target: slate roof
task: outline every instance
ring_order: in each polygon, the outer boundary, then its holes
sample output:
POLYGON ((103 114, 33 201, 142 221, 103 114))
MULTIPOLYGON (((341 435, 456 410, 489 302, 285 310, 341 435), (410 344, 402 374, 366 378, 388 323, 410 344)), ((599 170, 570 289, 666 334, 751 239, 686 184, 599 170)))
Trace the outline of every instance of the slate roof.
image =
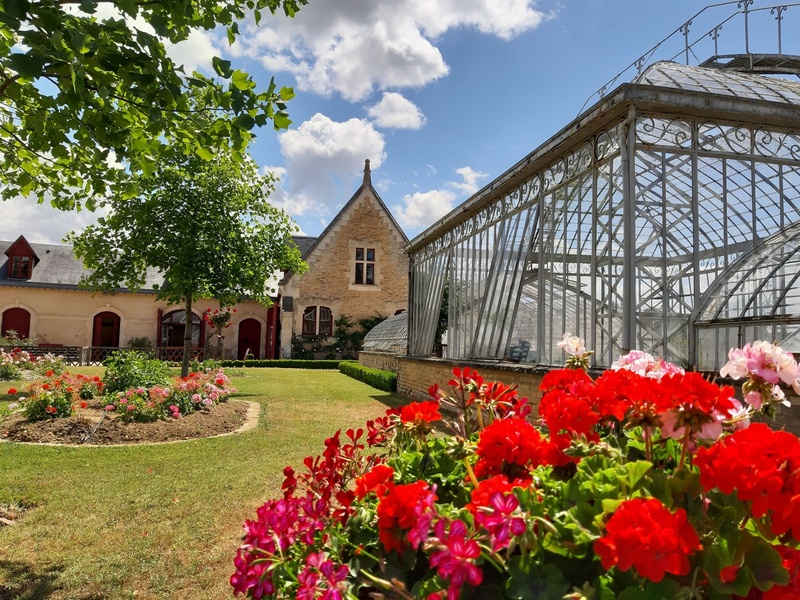
POLYGON ((293 240, 298 247, 300 251, 303 258, 305 258, 310 250, 315 244, 318 238, 309 236, 292 236, 293 240))
MULTIPOLYGON (((4 254, 15 241, 0 241, 0 286, 15 287, 26 287, 60 289, 79 289, 79 282, 82 276, 91 272, 74 256, 72 247, 65 245, 44 244, 27 242, 39 260, 35 265, 30 279, 8 278, 9 260, 4 254)), ((163 278, 156 269, 148 268, 146 282, 140 291, 144 293, 154 293, 153 285, 163 283, 163 278)), ((308 236, 291 236, 304 257, 315 242, 317 238, 308 236)))
MULTIPOLYGON (((34 266, 31 279, 13 279, 8 277, 9 259, 3 254, 15 242, 11 241, 0 241, 0 286, 15 287, 27 287, 61 289, 79 289, 79 281, 84 274, 90 273, 74 255, 72 246, 33 243, 28 242, 40 261, 34 266)), ((155 269, 148 269, 146 283, 141 292, 152 292, 154 283, 160 283, 164 280, 155 269)))

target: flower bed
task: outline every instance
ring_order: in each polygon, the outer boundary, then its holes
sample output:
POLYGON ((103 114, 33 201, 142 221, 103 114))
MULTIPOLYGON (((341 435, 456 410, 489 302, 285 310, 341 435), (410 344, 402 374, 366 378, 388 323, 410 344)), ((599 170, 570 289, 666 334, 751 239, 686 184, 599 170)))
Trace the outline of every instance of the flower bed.
MULTIPOLYGON (((2 437, 17 441, 60 443, 102 443, 106 444, 174 440, 228 433, 239 428, 244 421, 247 409, 245 405, 215 410, 212 417, 209 409, 227 401, 230 395, 237 392, 221 369, 211 373, 191 373, 187 378, 177 378, 172 385, 134 388, 104 396, 106 389, 99 378, 48 371, 43 379, 30 384, 25 394, 8 407, 12 410, 22 407, 18 413, 12 413, 4 420, 2 437), (192 420, 184 425, 183 420, 192 420)), ((8 390, 8 395, 18 395, 18 391, 13 388, 8 390)))
POLYGON ((22 377, 41 376, 47 371, 62 372, 65 367, 65 362, 63 357, 49 353, 39 357, 31 355, 28 351, 16 347, 7 352, 0 347, 0 380, 13 380, 22 377))
MULTIPOLYGON (((229 396, 237 390, 230 385, 230 381, 222 369, 209 373, 190 373, 186 378, 177 378, 171 386, 157 386, 132 388, 106 397, 105 411, 117 413, 122 420, 149 422, 170 417, 176 419, 201 409, 209 408, 227 400, 229 396)), ((60 418, 72 416, 77 408, 87 408, 87 401, 103 394, 104 383, 97 377, 90 378, 83 375, 73 375, 67 372, 56 374, 52 371, 47 371, 43 380, 31 383, 28 388, 27 395, 19 397, 23 412, 30 422, 50 418, 60 418)), ((8 390, 9 395, 15 395, 19 392, 13 388, 8 390)))
POLYGON ((244 526, 245 538, 235 558, 234 593, 256 598, 459 598, 572 599, 703 598, 800 599, 800 442, 796 436, 750 420, 757 413, 767 415, 784 399, 778 383, 798 384, 798 367, 792 356, 774 345, 760 342, 732 352, 724 372, 733 377, 746 377, 744 405, 735 398, 733 390, 640 352, 630 353, 594 381, 584 370, 589 354, 579 339, 564 336, 569 368, 550 372, 542 381, 544 394, 534 423, 527 400, 518 398, 515 387, 483 380, 476 371, 455 369, 450 392, 431 387, 431 400, 388 411, 384 417, 327 439, 323 455, 306 458, 302 472, 286 467, 283 498, 267 501, 244 526))

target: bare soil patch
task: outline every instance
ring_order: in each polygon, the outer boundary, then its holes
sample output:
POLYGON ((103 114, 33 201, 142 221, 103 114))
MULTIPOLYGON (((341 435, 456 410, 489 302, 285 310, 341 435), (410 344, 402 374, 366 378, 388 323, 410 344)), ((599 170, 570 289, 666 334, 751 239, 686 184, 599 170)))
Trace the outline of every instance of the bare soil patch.
POLYGON ((234 432, 242 426, 249 406, 244 402, 231 401, 207 409, 199 410, 177 419, 162 420, 148 423, 126 422, 110 413, 105 413, 100 405, 91 405, 85 409, 80 409, 71 417, 28 422, 21 413, 15 413, 0 421, 0 438, 9 441, 65 444, 110 445, 155 443, 199 438, 234 432))

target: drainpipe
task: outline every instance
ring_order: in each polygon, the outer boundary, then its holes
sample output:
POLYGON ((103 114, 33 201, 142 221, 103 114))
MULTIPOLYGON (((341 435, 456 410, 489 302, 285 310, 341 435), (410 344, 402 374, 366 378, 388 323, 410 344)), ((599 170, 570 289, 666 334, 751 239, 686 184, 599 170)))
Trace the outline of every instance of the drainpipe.
POLYGON ((635 209, 635 107, 631 104, 626 118, 622 125, 619 142, 620 147, 623 190, 623 290, 621 350, 624 355, 634 349, 636 345, 636 294, 635 271, 636 232, 635 225, 636 218, 635 209))

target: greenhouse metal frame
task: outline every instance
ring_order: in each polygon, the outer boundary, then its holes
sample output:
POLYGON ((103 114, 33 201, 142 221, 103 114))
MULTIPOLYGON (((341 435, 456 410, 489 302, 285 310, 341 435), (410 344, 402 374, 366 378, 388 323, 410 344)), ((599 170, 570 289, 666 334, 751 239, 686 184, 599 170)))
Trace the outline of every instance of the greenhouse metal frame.
POLYGON ((593 351, 592 366, 607 367, 621 354, 635 348, 689 367, 712 370, 724 364, 728 349, 744 341, 763 339, 791 342, 800 336, 800 206, 800 82, 717 68, 657 62, 598 102, 551 139, 410 243, 409 356, 429 356, 434 348, 439 312, 445 301, 448 311, 448 356, 455 359, 510 361, 546 365, 563 364, 563 354, 557 343, 566 332, 581 336, 593 351))

